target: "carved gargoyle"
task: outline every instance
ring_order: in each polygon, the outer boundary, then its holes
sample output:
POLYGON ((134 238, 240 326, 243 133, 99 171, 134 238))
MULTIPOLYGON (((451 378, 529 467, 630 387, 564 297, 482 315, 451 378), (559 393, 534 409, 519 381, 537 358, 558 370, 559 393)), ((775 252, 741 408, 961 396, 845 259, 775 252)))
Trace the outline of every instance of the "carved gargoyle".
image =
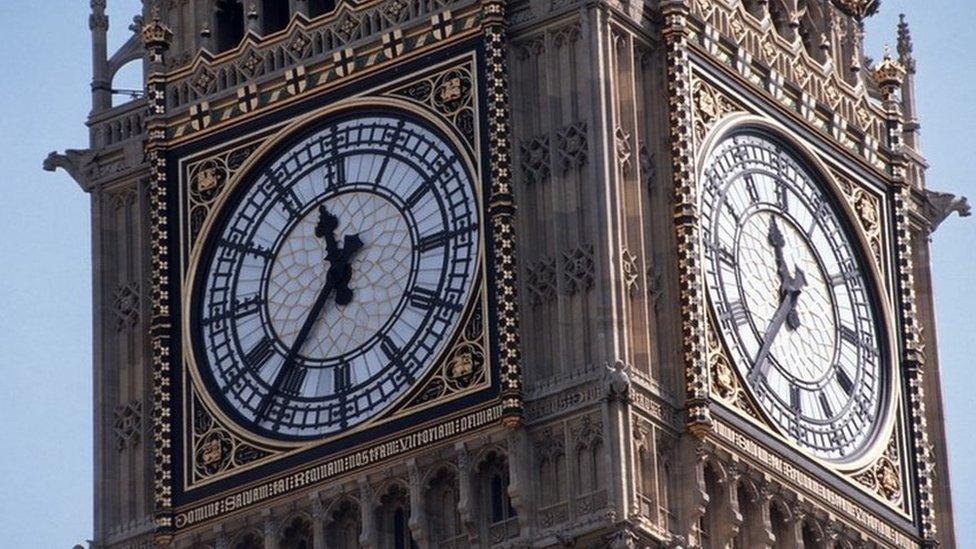
POLYGON ((971 209, 966 197, 962 196, 957 197, 955 194, 937 192, 926 189, 925 194, 927 201, 935 213, 932 219, 931 232, 935 232, 938 226, 954 212, 957 212, 960 217, 967 217, 971 215, 971 209))
POLYGON ((629 396, 631 381, 627 372, 627 366, 622 360, 616 360, 614 364, 606 364, 605 384, 608 400, 614 400, 627 401, 629 396))
POLYGON ((58 168, 65 170, 87 193, 90 189, 92 174, 92 168, 97 153, 89 149, 78 150, 74 149, 67 149, 63 154, 53 151, 47 156, 43 162, 43 169, 47 171, 54 172, 58 168))

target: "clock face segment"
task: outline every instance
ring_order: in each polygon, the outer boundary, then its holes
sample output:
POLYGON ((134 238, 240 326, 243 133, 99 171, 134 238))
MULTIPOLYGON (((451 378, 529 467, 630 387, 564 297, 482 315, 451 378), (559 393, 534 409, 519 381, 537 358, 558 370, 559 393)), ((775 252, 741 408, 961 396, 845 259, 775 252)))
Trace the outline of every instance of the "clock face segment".
POLYGON ((479 205, 474 180, 455 150, 440 133, 410 118, 384 114, 347 117, 328 123, 272 159, 242 183, 222 220, 212 228, 198 274, 200 281, 193 314, 202 372, 217 400, 249 426, 267 434, 298 438, 313 438, 340 432, 375 417, 408 391, 435 364, 456 331, 475 287, 480 253, 479 205))
POLYGON ((706 283, 716 319, 733 361, 768 416, 798 445, 826 460, 845 460, 855 455, 869 443, 879 419, 883 395, 883 366, 877 314, 869 295, 870 290, 852 241, 824 190, 790 153, 763 136, 741 133, 723 140, 710 155, 702 179, 702 220, 706 283))

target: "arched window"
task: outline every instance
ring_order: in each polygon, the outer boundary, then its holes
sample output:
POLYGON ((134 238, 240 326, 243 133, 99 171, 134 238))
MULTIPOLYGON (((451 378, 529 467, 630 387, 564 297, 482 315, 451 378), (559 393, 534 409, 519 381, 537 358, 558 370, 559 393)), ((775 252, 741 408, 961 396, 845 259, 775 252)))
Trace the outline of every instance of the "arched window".
POLYGON ((386 492, 380 499, 380 506, 376 511, 376 515, 381 547, 391 547, 395 549, 415 549, 416 545, 409 528, 409 495, 407 489, 401 484, 395 483, 390 485, 386 492))
POLYGON ((480 514, 486 518, 482 526, 487 532, 489 541, 493 543, 498 543, 518 535, 518 524, 517 515, 508 493, 509 483, 509 472, 507 459, 499 453, 490 452, 477 468, 478 488, 481 509, 485 510, 480 514))
POLYGON ((216 46, 219 53, 236 47, 240 42, 244 35, 244 15, 243 6, 240 2, 233 0, 219 0, 216 5, 215 22, 216 20, 216 46))
POLYGON ((312 532, 311 523, 307 520, 301 517, 296 517, 287 524, 282 533, 282 539, 280 545, 280 549, 312 549, 312 532))
POLYGON ((429 521, 429 530, 432 541, 440 543, 458 541, 457 538, 462 535, 459 511, 459 490, 457 476, 453 471, 446 467, 441 469, 432 477, 426 494, 427 514, 429 521))
POLYGON ((724 490, 721 484, 720 474, 711 463, 706 463, 704 472, 706 492, 708 496, 708 501, 705 512, 700 522, 701 538, 701 544, 703 548, 718 548, 721 542, 715 537, 721 527, 719 523, 719 515, 724 498, 724 490))
POLYGON ((349 500, 344 500, 337 505, 331 515, 325 530, 327 547, 358 547, 361 528, 360 524, 361 516, 359 506, 349 500))
POLYGON ((663 452, 658 454, 658 501, 659 523, 669 532, 674 530, 675 524, 675 512, 672 494, 672 484, 673 480, 672 471, 672 467, 669 456, 663 452))
POLYGON ((794 547, 795 536, 793 523, 789 519, 786 511, 781 504, 775 501, 771 501, 769 510, 771 527, 775 538, 774 549, 788 549, 794 547))
POLYGON ((802 531, 803 549, 819 549, 824 546, 821 543, 821 537, 815 527, 809 521, 804 521, 802 527, 802 531))

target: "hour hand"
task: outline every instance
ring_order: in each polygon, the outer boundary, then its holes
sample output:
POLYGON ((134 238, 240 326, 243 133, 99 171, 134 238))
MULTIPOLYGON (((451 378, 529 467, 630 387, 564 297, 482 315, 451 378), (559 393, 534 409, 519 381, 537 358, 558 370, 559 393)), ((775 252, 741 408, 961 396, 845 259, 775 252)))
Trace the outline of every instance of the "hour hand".
POLYGON ((785 245, 785 239, 776 222, 775 217, 771 217, 768 234, 768 241, 774 248, 776 258, 777 270, 781 283, 784 284, 790 277, 783 253, 783 249, 785 245))

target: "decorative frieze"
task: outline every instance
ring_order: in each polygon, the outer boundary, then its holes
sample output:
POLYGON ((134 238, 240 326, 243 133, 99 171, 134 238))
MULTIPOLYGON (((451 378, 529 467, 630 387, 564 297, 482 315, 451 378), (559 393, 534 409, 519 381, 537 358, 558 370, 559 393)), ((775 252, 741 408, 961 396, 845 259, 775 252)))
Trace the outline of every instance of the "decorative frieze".
POLYGON ((534 305, 539 305, 550 302, 556 298, 558 281, 557 276, 557 268, 555 259, 548 257, 543 257, 534 263, 527 265, 526 270, 525 285, 530 303, 534 305))

